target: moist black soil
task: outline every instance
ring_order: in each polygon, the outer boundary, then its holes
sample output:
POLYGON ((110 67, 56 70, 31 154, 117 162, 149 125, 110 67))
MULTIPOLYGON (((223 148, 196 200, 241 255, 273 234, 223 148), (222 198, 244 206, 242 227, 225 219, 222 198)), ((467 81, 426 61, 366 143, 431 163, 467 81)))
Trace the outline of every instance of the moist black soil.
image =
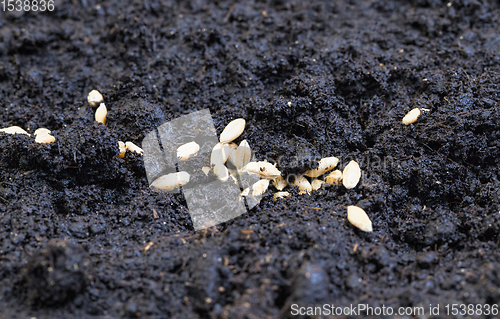
MULTIPOLYGON (((0 7, 0 127, 19 126, 31 133, 40 126, 52 130, 56 143, 38 145, 31 136, 0 134, 0 318, 266 318, 293 317, 293 305, 302 307, 327 304, 342 307, 361 304, 377 307, 425 307, 425 313, 418 318, 446 317, 446 305, 498 305, 500 298, 500 59, 500 2, 471 0, 352 1, 136 1, 131 2, 82 0, 69 2, 55 1, 53 12, 11 12, 0 7), (128 151, 124 158, 118 158, 118 140, 140 144, 147 133, 166 121, 209 107, 218 133, 233 119, 243 117, 248 122, 241 139, 247 139, 259 160, 274 161, 285 176, 315 166, 319 158, 332 155, 341 159, 340 170, 353 158, 360 164, 363 174, 360 184, 353 189, 328 185, 307 195, 290 188, 292 196, 273 202, 274 186, 269 188, 259 205, 236 219, 202 231, 194 231, 183 195, 163 193, 149 188, 142 156, 128 151), (109 114, 106 127, 94 121, 94 112, 85 99, 93 88, 102 91, 109 114), (361 232, 347 221, 347 205, 363 207, 374 224, 372 233, 361 232), (400 122, 405 113, 417 107, 425 110, 416 123, 406 126, 400 122), (440 315, 430 316, 428 304, 440 305, 440 315)), ((498 317, 473 311, 464 317, 498 317)))

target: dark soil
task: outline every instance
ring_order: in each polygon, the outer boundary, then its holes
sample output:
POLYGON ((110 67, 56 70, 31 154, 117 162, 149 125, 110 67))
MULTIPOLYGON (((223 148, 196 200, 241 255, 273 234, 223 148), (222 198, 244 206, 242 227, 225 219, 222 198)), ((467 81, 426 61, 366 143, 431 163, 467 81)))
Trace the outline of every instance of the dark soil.
MULTIPOLYGON (((0 318, 118 318, 122 317, 173 318, 264 318, 291 317, 291 306, 332 304, 344 307, 361 303, 376 307, 426 307, 424 318, 429 317, 428 304, 440 305, 440 317, 445 317, 446 304, 499 304, 500 294, 500 2, 484 0, 342 1, 202 1, 72 1, 56 1, 53 12, 0 12, 0 127, 17 125, 31 132, 42 126, 52 130, 57 142, 49 145, 36 144, 31 136, 0 134, 0 318), (209 107, 219 134, 228 122, 240 116, 248 121, 244 135, 258 158, 276 162, 283 173, 300 172, 324 156, 339 156, 341 169, 354 158, 364 171, 360 185, 351 190, 335 186, 325 187, 308 195, 299 195, 295 188, 291 197, 274 202, 272 186, 257 207, 238 218, 203 231, 194 231, 183 195, 161 193, 149 188, 141 156, 129 152, 120 160, 117 140, 140 143, 147 133, 164 122, 209 107), (357 205, 365 209, 373 223, 373 233, 363 233, 347 222, 346 205, 357 205), (106 127, 93 121, 94 111, 85 100, 92 88, 102 91, 109 113, 106 127), (429 109, 413 125, 401 125, 401 118, 414 107, 429 109)), ((469 317, 494 317, 475 314, 469 317)))

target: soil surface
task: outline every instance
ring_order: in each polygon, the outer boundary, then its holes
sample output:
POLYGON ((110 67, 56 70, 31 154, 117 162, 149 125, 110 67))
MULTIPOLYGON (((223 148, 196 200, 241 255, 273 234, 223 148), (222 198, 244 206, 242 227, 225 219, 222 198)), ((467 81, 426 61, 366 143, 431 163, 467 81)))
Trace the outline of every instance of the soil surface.
POLYGON ((393 307, 395 318, 399 307, 425 307, 419 318, 445 318, 447 304, 472 305, 484 311, 467 311, 462 318, 498 317, 484 305, 498 306, 500 298, 500 38, 500 2, 491 0, 273 1, 130 1, 56 0, 51 12, 0 12, 0 127, 17 125, 32 133, 41 126, 52 130, 56 143, 38 145, 31 136, 0 133, 0 318, 292 318, 296 308, 314 305, 393 307), (361 182, 353 189, 328 185, 307 195, 290 188, 292 196, 273 202, 274 186, 268 189, 259 205, 240 217, 202 231, 194 231, 183 194, 167 194, 149 188, 142 156, 130 152, 118 159, 118 140, 140 144, 147 133, 168 120, 209 107, 218 135, 233 118, 246 118, 247 126, 239 141, 246 138, 259 160, 274 161, 285 176, 316 166, 318 157, 337 156, 340 170, 353 158, 362 168, 361 182), (348 222, 346 209, 349 204, 364 208, 374 225, 371 233, 362 232, 348 222), (94 110, 85 100, 91 89, 101 90, 108 110, 106 127, 94 121, 94 110), (416 107, 426 109, 414 125, 402 125, 401 118, 416 107), (429 305, 440 306, 439 315, 430 316, 429 305))

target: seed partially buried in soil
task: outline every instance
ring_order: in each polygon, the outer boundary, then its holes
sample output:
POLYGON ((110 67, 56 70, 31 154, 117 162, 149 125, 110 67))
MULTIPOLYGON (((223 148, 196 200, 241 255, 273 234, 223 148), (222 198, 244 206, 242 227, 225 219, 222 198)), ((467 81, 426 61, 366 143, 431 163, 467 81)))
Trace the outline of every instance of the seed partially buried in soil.
POLYGON ((280 175, 272 180, 272 182, 275 188, 279 191, 283 190, 287 185, 287 180, 280 175))
POLYGON ((124 158, 124 157, 126 153, 127 147, 125 143, 121 141, 118 141, 119 151, 120 152, 118 156, 120 158, 124 158))
POLYGON ((51 135, 51 131, 45 128, 39 128, 34 132, 35 138, 35 142, 42 144, 46 144, 50 143, 55 142, 55 137, 51 135))
POLYGON ((101 103, 99 107, 97 109, 95 113, 95 120, 98 122, 103 124, 104 126, 106 123, 107 109, 104 103, 101 103))
POLYGON ((321 159, 317 168, 315 169, 310 170, 306 171, 303 175, 310 177, 316 177, 320 176, 329 171, 335 168, 339 162, 339 159, 335 157, 327 157, 321 159))
POLYGON ((273 200, 276 201, 281 198, 288 197, 291 195, 289 192, 283 191, 281 192, 276 192, 273 196, 273 200))
POLYGON ((403 117, 402 122, 404 125, 408 125, 416 122, 419 117, 421 114, 421 112, 419 108, 415 108, 410 111, 403 117))
POLYGON ((139 147, 133 143, 128 141, 125 144, 126 147, 129 151, 137 153, 141 155, 145 154, 144 153, 144 151, 139 147))
POLYGON ((310 193, 312 190, 312 186, 308 180, 302 175, 297 175, 296 174, 295 179, 291 184, 293 186, 297 186, 299 189, 299 194, 310 193))
POLYGON ((320 189, 321 187, 325 182, 322 181, 318 179, 314 179, 311 183, 311 186, 313 191, 316 190, 320 189))
POLYGON ((342 180, 343 184, 346 189, 351 189, 355 187, 358 183, 360 179, 361 175, 361 171, 359 165, 356 161, 352 160, 348 164, 344 169, 342 175, 342 180))
POLYGON ((18 126, 13 126, 9 127, 0 129, 0 132, 3 132, 9 134, 24 134, 30 136, 30 134, 25 131, 25 130, 18 126))
POLYGON ((250 162, 242 169, 247 172, 260 175, 262 178, 273 179, 281 175, 281 172, 272 164, 268 162, 262 161, 258 161, 260 162, 250 162))
POLYGON ((150 187, 155 188, 166 191, 171 191, 178 187, 180 187, 188 183, 190 179, 189 173, 182 171, 180 172, 172 173, 161 176, 151 183, 150 187))
POLYGON ((177 148, 177 156, 180 160, 184 161, 197 154, 200 148, 200 146, 195 142, 193 141, 182 145, 177 148))
POLYGON ((87 98, 88 104, 92 107, 97 107, 102 101, 103 103, 103 98, 102 94, 98 91, 97 90, 93 90, 88 94, 87 98))
POLYGON ((351 205, 347 207, 347 217, 349 222, 356 227, 363 231, 368 232, 372 232, 372 223, 368 216, 364 210, 356 206, 351 205))
POLYGON ((339 185, 342 180, 342 173, 340 170, 336 170, 332 172, 325 177, 325 182, 332 185, 339 185))
POLYGON ((220 142, 223 143, 227 143, 231 142, 240 136, 244 130, 246 122, 243 118, 239 118, 230 122, 224 129, 220 136, 220 142))

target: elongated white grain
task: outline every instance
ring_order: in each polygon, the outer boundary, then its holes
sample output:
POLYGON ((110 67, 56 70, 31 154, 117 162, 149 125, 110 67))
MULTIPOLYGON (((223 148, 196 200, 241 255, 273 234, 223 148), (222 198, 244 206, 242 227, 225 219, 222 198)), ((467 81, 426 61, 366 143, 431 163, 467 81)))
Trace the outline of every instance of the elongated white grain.
POLYGON ((217 143, 212 150, 210 161, 211 166, 217 165, 220 164, 225 164, 225 162, 227 158, 224 152, 224 144, 222 143, 217 143))
POLYGON ((182 145, 177 148, 177 156, 180 160, 184 161, 195 155, 199 151, 200 147, 196 142, 193 141, 182 145))
POLYGON ((335 157, 327 157, 320 160, 317 168, 315 169, 310 170, 306 171, 303 175, 310 177, 316 177, 320 176, 329 171, 335 168, 339 162, 339 159, 335 157))
POLYGON ((214 173, 220 181, 225 182, 227 181, 229 177, 229 173, 228 170, 224 164, 218 164, 213 167, 214 173))
POLYGON ((281 175, 281 172, 272 164, 268 162, 262 161, 258 161, 260 162, 250 162, 242 169, 250 173, 257 174, 264 178, 268 178, 273 179, 281 175))
POLYGON ((270 181, 267 179, 262 179, 252 185, 252 196, 260 196, 264 194, 268 187, 270 181))
POLYGON ((347 217, 350 223, 361 230, 367 232, 372 232, 372 223, 368 216, 364 210, 356 206, 348 206, 347 209, 347 217))
POLYGON ((13 126, 9 127, 0 129, 0 132, 3 132, 9 134, 24 134, 30 136, 25 130, 18 126, 13 126))
POLYGON ((403 117, 402 122, 404 125, 408 125, 413 123, 417 121, 417 120, 421 114, 421 112, 419 108, 415 108, 410 111, 403 117))
POLYGON ((238 147, 235 154, 235 165, 237 169, 241 169, 242 168, 250 162, 251 158, 251 150, 249 145, 247 141, 243 140, 238 147))
POLYGON ((101 103, 99 107, 97 109, 95 113, 95 120, 98 122, 103 124, 104 126, 106 123, 107 109, 104 103, 101 103))
POLYGON ((236 151, 238 147, 239 146, 234 143, 225 144, 227 145, 228 155, 227 153, 227 161, 229 161, 232 165, 236 167, 236 151))
POLYGON ((239 118, 230 122, 224 129, 220 136, 220 142, 223 143, 228 143, 232 141, 240 136, 244 130, 246 122, 243 118, 239 118))
POLYGON ((141 155, 145 154, 144 153, 144 151, 139 147, 133 143, 128 141, 125 144, 126 147, 129 151, 137 153, 141 155))
POLYGON ((190 176, 187 172, 183 171, 164 175, 156 179, 150 186, 151 187, 167 191, 170 191, 176 188, 184 185, 189 182, 190 176))
POLYGON ((344 169, 342 175, 342 181, 345 188, 350 189, 355 188, 358 183, 360 179, 361 175, 361 171, 359 166, 357 162, 353 160, 348 163, 348 164, 344 169))

